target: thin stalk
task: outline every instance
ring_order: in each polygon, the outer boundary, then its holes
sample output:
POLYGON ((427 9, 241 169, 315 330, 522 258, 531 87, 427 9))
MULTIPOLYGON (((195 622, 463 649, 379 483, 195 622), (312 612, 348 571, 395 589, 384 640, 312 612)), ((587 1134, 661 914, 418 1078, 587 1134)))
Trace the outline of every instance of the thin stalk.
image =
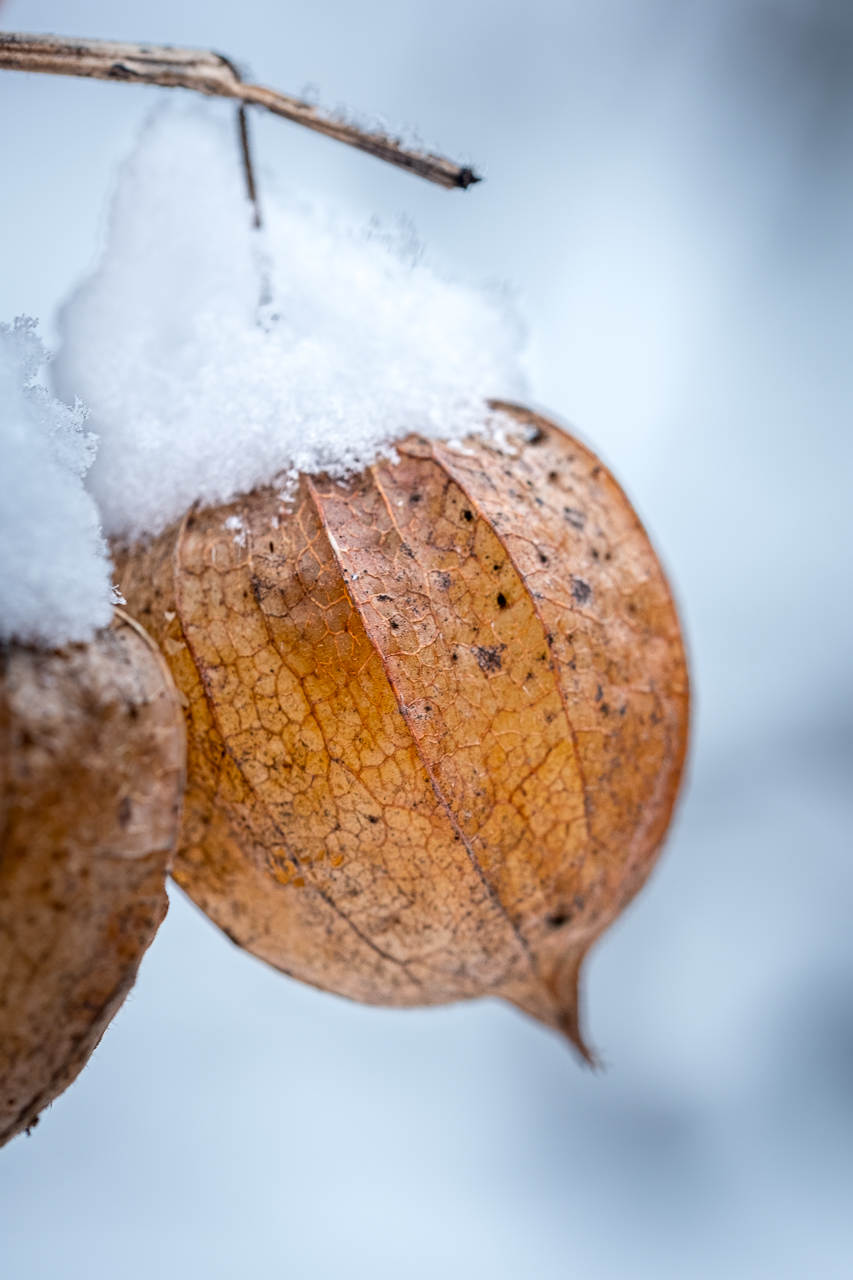
POLYGON ((253 224, 256 229, 261 227, 261 217, 260 208, 253 168, 245 104, 241 103, 238 109, 238 125, 247 191, 248 197, 253 207, 253 224))

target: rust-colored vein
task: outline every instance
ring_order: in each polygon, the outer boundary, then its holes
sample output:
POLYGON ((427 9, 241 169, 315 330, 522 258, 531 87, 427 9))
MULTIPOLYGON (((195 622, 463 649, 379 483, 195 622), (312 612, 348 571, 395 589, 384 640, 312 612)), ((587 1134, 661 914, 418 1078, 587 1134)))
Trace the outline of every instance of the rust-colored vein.
MULTIPOLYGON (((520 580, 524 585, 531 602, 531 607, 541 626, 547 642, 549 630, 542 616, 537 599, 527 586, 526 576, 517 562, 505 537, 494 522, 489 518, 482 505, 463 480, 452 471, 448 462, 433 443, 431 456, 450 481, 458 486, 479 516, 489 527, 504 551, 520 580)), ((582 765, 575 731, 569 711, 568 702, 559 669, 560 664, 555 661, 552 655, 550 660, 556 687, 564 713, 575 762, 583 791, 585 811, 589 817, 589 785, 582 765)))
MULTIPOLYGON (((407 714, 405 704, 392 674, 385 655, 379 646, 375 646, 401 712, 404 717, 421 762, 436 797, 464 848, 474 870, 501 916, 505 920, 527 960, 533 973, 538 975, 538 968, 534 954, 516 924, 510 917, 497 892, 489 881, 472 845, 459 823, 444 793, 407 714)), ((371 466, 370 472, 396 532, 405 541, 397 523, 376 468, 371 466)), ((325 529, 326 523, 321 501, 314 486, 309 480, 309 488, 320 518, 325 529)), ((366 618, 356 600, 353 605, 358 611, 366 630, 370 634, 366 618)))
MULTIPOLYGON (((203 685, 206 700, 227 754, 238 771, 243 782, 267 817, 273 829, 279 836, 283 846, 288 849, 288 856, 298 868, 312 890, 355 935, 377 955, 403 969, 407 969, 412 962, 401 960, 386 952, 362 932, 326 891, 316 884, 312 869, 308 868, 291 848, 288 840, 266 802, 245 774, 230 744, 209 686, 208 663, 196 659, 203 685)), ((322 736, 323 731, 302 680, 286 661, 275 644, 266 616, 260 611, 269 640, 284 664, 299 683, 322 736)), ((177 561, 182 537, 186 524, 186 517, 174 550, 177 561)), ((421 985, 420 979, 407 971, 407 978, 416 986, 421 985)), ((247 549, 246 564, 250 574, 252 561, 251 551, 247 549)), ((191 639, 185 631, 187 645, 194 651, 191 639)), ((181 609, 181 599, 176 591, 179 612, 181 609)))

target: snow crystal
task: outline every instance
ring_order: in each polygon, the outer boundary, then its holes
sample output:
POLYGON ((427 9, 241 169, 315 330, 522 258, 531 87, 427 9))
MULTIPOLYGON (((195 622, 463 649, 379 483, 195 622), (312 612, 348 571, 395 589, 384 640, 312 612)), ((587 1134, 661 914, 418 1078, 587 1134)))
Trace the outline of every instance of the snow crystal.
POLYGON ((91 638, 97 628, 109 623, 111 616, 110 568, 93 498, 84 490, 82 479, 95 457, 96 437, 82 430, 86 412, 78 402, 72 408, 54 399, 34 380, 48 356, 35 332, 36 321, 21 317, 11 326, 0 323, 0 435, 3 463, 0 473, 0 640, 52 646, 91 638))
POLYGON ((159 531, 196 501, 215 504, 267 482, 285 485, 296 472, 326 470, 338 475, 368 464, 394 440, 414 430, 432 437, 457 438, 488 423, 487 398, 516 398, 524 392, 519 367, 520 331, 502 294, 448 280, 425 265, 409 231, 348 228, 294 200, 274 197, 265 182, 262 194, 264 228, 253 230, 232 124, 207 106, 164 108, 150 121, 123 171, 113 204, 104 255, 93 276, 78 289, 61 315, 62 346, 55 367, 61 394, 78 394, 90 406, 100 450, 89 480, 108 534, 132 537, 159 531))

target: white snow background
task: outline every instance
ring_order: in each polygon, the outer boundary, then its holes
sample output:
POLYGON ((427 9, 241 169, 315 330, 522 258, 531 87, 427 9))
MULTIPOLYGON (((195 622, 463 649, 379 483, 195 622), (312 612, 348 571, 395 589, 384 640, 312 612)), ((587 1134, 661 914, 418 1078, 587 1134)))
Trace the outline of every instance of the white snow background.
MULTIPOLYGON (((251 115, 262 192, 294 190, 353 226, 409 214, 432 262, 447 275, 512 282, 530 334, 530 391, 535 403, 575 423, 625 483, 662 552, 680 601, 690 641, 697 712, 688 786, 665 857, 652 882, 590 959, 587 1002, 591 1037, 610 1065, 600 1077, 580 1071, 560 1042, 510 1009, 487 1003, 408 1013, 361 1008, 288 981, 237 951, 177 892, 135 990, 84 1073, 33 1132, 0 1151, 0 1274, 19 1280, 148 1279, 369 1280, 847 1280, 853 1269, 853 733, 850 476, 853 448, 853 16, 835 0, 564 0, 424 0, 284 7, 270 0, 125 0, 6 0, 0 19, 6 27, 206 45, 248 59, 258 80, 293 92, 315 80, 324 99, 418 123, 428 141, 487 167, 486 184, 450 194, 274 118, 251 115)), ((2 174, 0 316, 39 315, 47 347, 58 347, 57 309, 97 267, 119 170, 159 93, 139 87, 0 74, 2 174)))

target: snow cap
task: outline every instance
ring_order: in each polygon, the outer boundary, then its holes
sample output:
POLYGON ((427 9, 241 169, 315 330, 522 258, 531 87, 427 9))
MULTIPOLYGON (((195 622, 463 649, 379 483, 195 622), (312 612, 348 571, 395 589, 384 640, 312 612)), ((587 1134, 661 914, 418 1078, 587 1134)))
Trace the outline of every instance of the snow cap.
POLYGON ((63 395, 78 394, 89 404, 101 445, 89 482, 109 535, 134 538, 161 530, 195 503, 217 504, 265 483, 286 483, 297 471, 343 473, 364 467, 395 440, 413 431, 450 440, 484 427, 490 417, 486 398, 516 398, 524 392, 519 363, 521 332, 503 294, 449 280, 425 264, 409 230, 383 234, 375 225, 353 230, 293 199, 278 198, 263 184, 263 230, 254 230, 233 124, 208 104, 162 108, 147 125, 119 180, 101 263, 63 309, 56 379, 63 395))

